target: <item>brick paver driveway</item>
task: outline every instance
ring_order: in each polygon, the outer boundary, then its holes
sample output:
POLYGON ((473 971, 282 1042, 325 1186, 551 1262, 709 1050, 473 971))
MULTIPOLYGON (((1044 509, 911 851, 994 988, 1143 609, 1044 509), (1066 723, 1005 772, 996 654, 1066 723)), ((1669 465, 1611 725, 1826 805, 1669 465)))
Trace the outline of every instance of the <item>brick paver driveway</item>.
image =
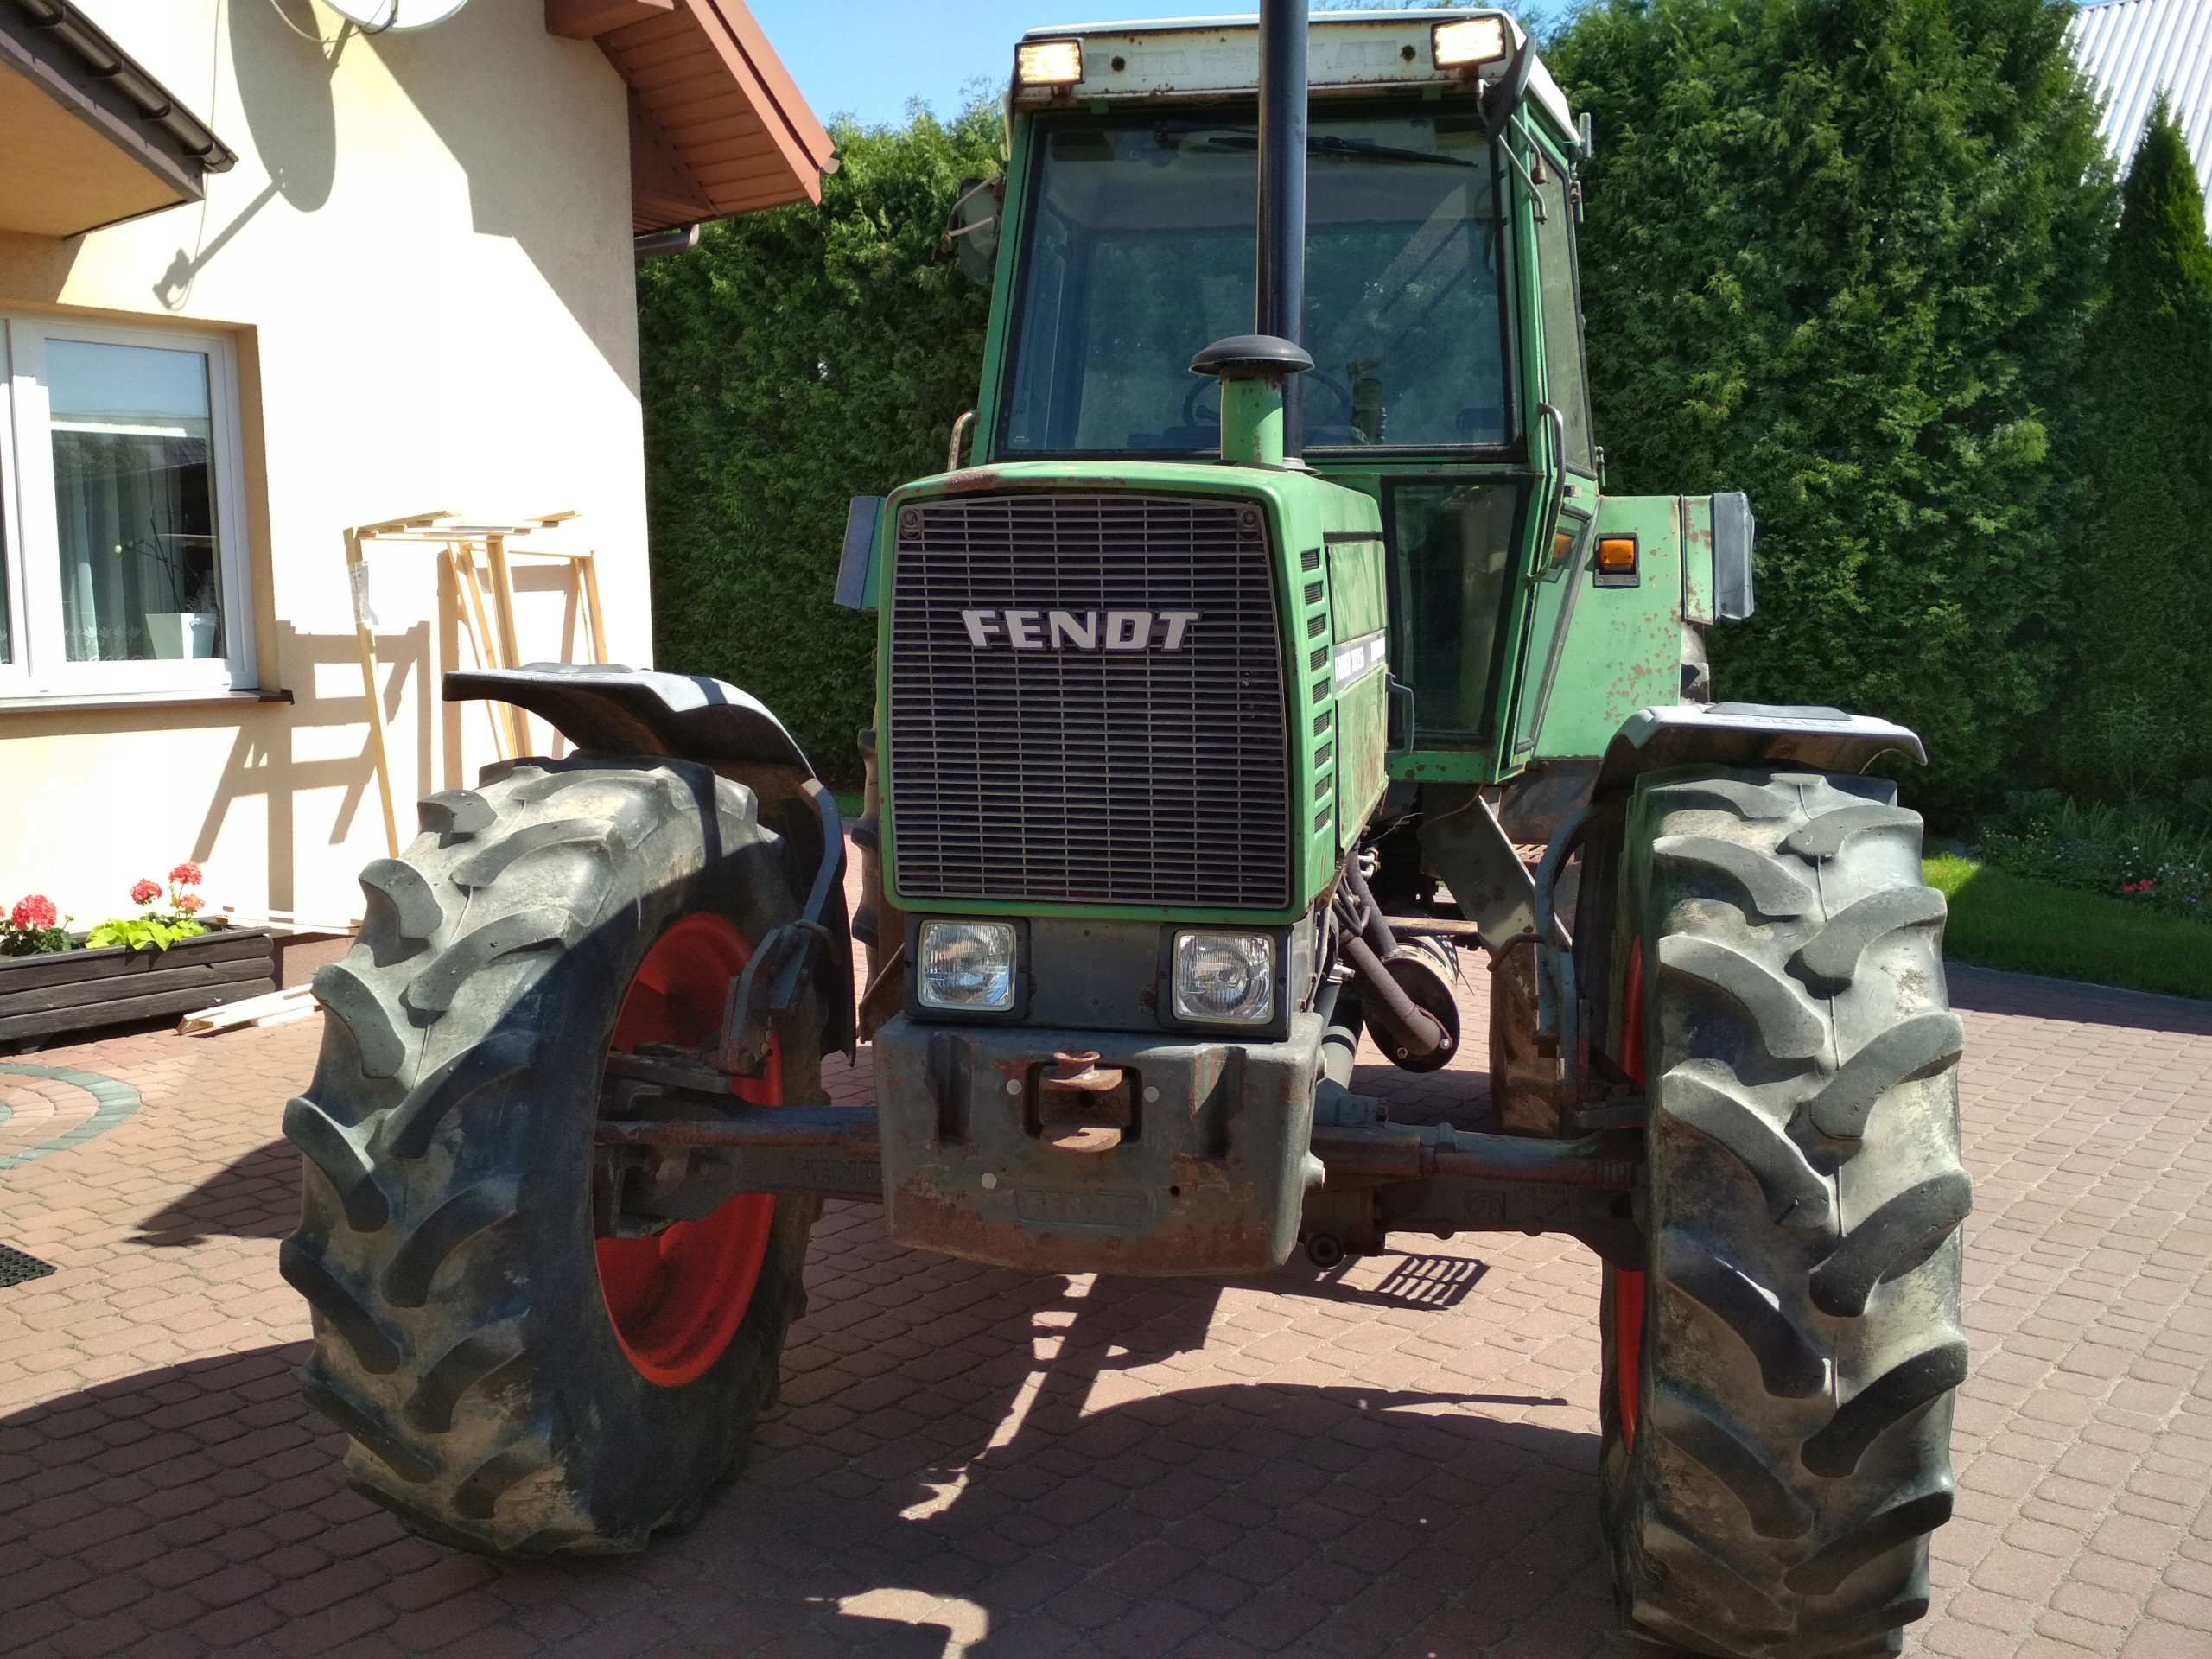
MULTIPOLYGON (((1596 1535, 1595 1261, 1564 1240, 1397 1238, 1405 1252, 1238 1282, 1030 1278, 891 1249, 871 1206, 833 1205, 816 1235, 810 1316, 793 1331, 780 1414, 761 1430, 753 1463, 691 1533, 636 1558, 504 1567, 419 1542, 337 1480, 340 1440, 296 1398, 308 1319, 275 1267, 296 1204, 296 1160, 276 1136, 281 1104, 308 1072, 320 1023, 204 1040, 140 1035, 23 1058, 17 1064, 123 1080, 143 1098, 122 1121, 66 1077, 0 1070, 0 1239, 60 1270, 0 1293, 0 1650, 67 1654, 323 1653, 841 1655, 1522 1656, 1569 1659, 1618 1643, 1596 1535), (84 1129, 105 1109, 101 1132, 33 1161, 7 1161, 84 1129)), ((1959 1516, 1936 1537, 1938 1604, 1907 1648, 1963 1656, 2212 1656, 2212 1007, 1956 970, 1953 990, 1967 1017, 1966 1146, 1980 1194, 1969 1230, 1967 1317, 1976 1361, 1958 1412, 1959 1516)), ((1395 1095, 1400 1114, 1481 1117, 1484 1081, 1471 1058, 1427 1080, 1370 1068, 1362 1086, 1395 1095)))

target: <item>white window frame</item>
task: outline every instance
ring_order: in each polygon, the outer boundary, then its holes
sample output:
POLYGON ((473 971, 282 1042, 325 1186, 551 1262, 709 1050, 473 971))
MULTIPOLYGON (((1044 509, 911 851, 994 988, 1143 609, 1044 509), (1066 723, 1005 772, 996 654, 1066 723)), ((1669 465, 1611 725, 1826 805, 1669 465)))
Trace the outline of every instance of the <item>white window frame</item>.
POLYGON ((234 343, 223 334, 117 327, 62 317, 0 313, 0 365, 5 368, 6 397, 0 398, 0 511, 6 512, 0 555, 6 569, 12 661, 0 664, 0 698, 68 698, 225 693, 254 690, 257 685, 245 514, 242 432, 234 343), (45 361, 47 342, 56 340, 202 353, 207 362, 213 505, 226 658, 74 662, 68 660, 63 626, 62 581, 45 361))

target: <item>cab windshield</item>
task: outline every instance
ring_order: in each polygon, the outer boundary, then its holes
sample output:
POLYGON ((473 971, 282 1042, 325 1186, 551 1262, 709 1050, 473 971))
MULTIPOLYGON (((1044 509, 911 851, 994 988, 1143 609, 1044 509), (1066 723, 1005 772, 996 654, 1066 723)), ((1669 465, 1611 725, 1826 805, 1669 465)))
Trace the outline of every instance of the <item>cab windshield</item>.
MULTIPOLYGON (((1189 372, 1191 357, 1217 338, 1251 332, 1254 319, 1257 133, 1244 116, 1065 118, 1042 128, 1031 185, 998 448, 1010 455, 1200 452, 1218 447, 1218 398, 1213 381, 1189 372)), ((1300 378, 1307 448, 1498 446, 1510 440, 1497 193, 1489 145, 1476 117, 1424 110, 1315 117, 1308 130, 1305 344, 1316 367, 1300 378)))

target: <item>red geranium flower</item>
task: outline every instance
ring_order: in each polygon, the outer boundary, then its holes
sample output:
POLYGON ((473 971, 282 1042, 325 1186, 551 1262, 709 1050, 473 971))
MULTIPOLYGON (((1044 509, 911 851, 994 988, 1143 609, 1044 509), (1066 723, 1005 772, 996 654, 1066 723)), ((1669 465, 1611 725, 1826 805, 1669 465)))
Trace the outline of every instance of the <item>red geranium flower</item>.
POLYGON ((180 896, 175 901, 178 911, 188 916, 195 914, 203 907, 204 900, 200 895, 188 893, 180 896))
POLYGON ((134 902, 143 906, 153 903, 162 896, 162 888, 150 879, 140 879, 130 890, 130 897, 134 902))
POLYGON ((168 879, 172 882, 187 886, 197 886, 202 881, 202 872, 196 864, 188 861, 178 864, 169 874, 168 879))
POLYGON ((17 930, 30 931, 52 928, 58 925, 58 913, 53 903, 43 895, 27 895, 15 906, 10 916, 11 925, 17 930))

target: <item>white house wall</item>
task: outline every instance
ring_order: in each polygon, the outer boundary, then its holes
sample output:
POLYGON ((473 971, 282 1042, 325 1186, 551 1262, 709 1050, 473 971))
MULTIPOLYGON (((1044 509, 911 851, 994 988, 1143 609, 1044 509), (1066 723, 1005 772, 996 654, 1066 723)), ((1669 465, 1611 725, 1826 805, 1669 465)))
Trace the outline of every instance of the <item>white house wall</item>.
MULTIPOLYGON (((237 346, 244 429, 244 492, 259 683, 296 700, 0 708, 0 908, 39 890, 85 923, 127 909, 131 880, 196 857, 213 902, 337 920, 359 914, 355 871, 384 851, 340 534, 346 526, 442 507, 492 521, 574 507, 584 514, 572 543, 596 549, 613 657, 642 665, 651 655, 625 88, 598 49, 545 34, 542 0, 473 0, 452 20, 422 32, 365 36, 313 0, 78 0, 97 22, 202 115, 241 157, 232 171, 209 178, 207 200, 63 243, 0 236, 0 311, 64 313, 228 335, 237 346)), ((458 637, 440 638, 433 549, 400 546, 371 554, 402 839, 417 794, 470 781, 493 752, 482 709, 437 702, 436 671, 468 659, 458 637)), ((518 561, 524 655, 561 657, 575 607, 518 561)))

